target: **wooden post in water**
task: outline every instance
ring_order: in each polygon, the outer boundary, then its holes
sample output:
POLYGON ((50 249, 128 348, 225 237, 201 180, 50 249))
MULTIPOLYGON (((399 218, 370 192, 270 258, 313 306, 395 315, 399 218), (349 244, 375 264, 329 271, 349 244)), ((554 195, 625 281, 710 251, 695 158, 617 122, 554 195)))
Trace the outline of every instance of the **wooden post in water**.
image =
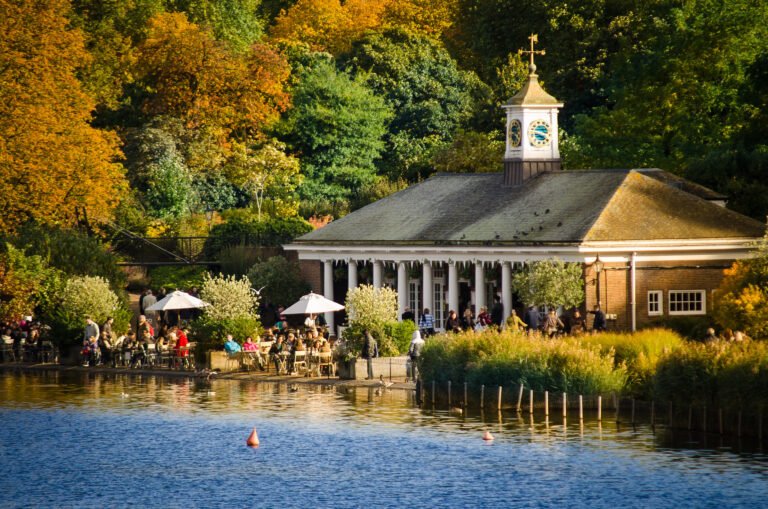
POLYGON ((758 412, 758 439, 762 444, 763 432, 763 410, 762 406, 761 406, 758 412))
POLYGON ((548 391, 546 391, 545 390, 544 395, 545 416, 549 417, 549 404, 548 391))
POLYGON ((655 402, 656 401, 652 400, 651 405, 651 425, 652 429, 655 429, 655 402))
POLYGON ((497 404, 497 408, 499 411, 500 413, 502 406, 502 385, 498 386, 497 404))
POLYGON ((600 423, 602 420, 602 396, 598 396, 597 419, 600 423))
POLYGON ((485 388, 484 383, 481 387, 480 406, 481 410, 484 409, 484 396, 485 388))
POLYGON ((742 413, 741 408, 738 413, 737 430, 737 437, 741 438, 742 434, 742 413))
POLYGON ((468 399, 467 395, 468 393, 467 389, 468 387, 467 382, 464 382, 464 407, 466 408, 468 405, 468 399))
POLYGON ((520 412, 522 411, 522 401, 524 389, 524 386, 521 382, 519 393, 517 407, 517 411, 520 412))
POLYGON ((614 396, 615 406, 615 420, 618 425, 620 422, 620 400, 618 396, 614 396))
POLYGON ((635 418, 636 414, 635 409, 636 411, 636 402, 634 398, 633 398, 631 402, 631 424, 634 426, 636 422, 635 418))
POLYGON ((391 383, 392 379, 392 357, 390 357, 389 362, 389 380, 391 383))
POLYGON ((534 391, 531 389, 529 392, 529 413, 532 415, 534 411, 533 404, 534 406, 534 391))
POLYGON ((702 429, 706 434, 707 430, 707 409, 706 404, 703 408, 703 427, 702 429))
POLYGON ((435 382, 433 379, 432 384, 432 404, 434 407, 435 403, 435 391, 436 393, 435 386, 435 382))
POLYGON ((567 393, 563 393, 562 415, 565 422, 565 420, 567 416, 567 393))
POLYGON ((579 395, 579 417, 580 421, 583 421, 583 396, 581 395, 579 395))
POLYGON ((692 429, 692 423, 693 415, 692 404, 689 405, 688 422, 688 430, 691 431, 692 429))
POLYGON ((452 385, 452 384, 450 380, 448 382, 448 408, 450 409, 451 403, 452 389, 451 391, 452 385))

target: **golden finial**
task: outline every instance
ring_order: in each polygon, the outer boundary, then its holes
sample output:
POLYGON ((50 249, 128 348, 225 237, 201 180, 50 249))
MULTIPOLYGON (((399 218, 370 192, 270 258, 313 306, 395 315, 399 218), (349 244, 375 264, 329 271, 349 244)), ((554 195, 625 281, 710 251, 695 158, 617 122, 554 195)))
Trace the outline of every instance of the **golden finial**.
POLYGON ((534 74, 536 70, 536 66, 534 62, 534 55, 542 55, 542 56, 546 54, 545 50, 535 50, 534 44, 538 43, 538 34, 531 34, 528 38, 530 42, 530 50, 526 50, 520 49, 518 52, 519 55, 528 54, 530 55, 530 60, 529 69, 531 74, 534 74))

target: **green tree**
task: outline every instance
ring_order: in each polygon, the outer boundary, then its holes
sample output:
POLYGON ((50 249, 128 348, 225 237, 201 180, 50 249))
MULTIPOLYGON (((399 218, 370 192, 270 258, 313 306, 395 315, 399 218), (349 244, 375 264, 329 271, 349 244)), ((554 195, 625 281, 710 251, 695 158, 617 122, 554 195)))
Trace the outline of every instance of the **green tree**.
POLYGON ((554 259, 531 262, 522 270, 513 275, 512 282, 512 289, 525 303, 540 306, 561 306, 568 308, 581 305, 584 300, 584 285, 581 265, 577 263, 568 263, 561 260, 554 259))
POLYGON ((273 256, 264 261, 255 264, 248 273, 248 277, 254 288, 261 289, 262 300, 277 305, 288 306, 299 300, 299 298, 310 291, 309 285, 302 279, 298 263, 289 261, 281 256, 273 256))
POLYGON ((244 51, 261 38, 264 28, 260 12, 261 0, 171 0, 167 3, 172 5, 174 9, 186 12, 192 22, 201 25, 211 26, 216 39, 226 41, 232 45, 237 51, 244 51))
POLYGON ((505 148, 504 141, 497 138, 491 134, 473 131, 462 131, 457 133, 450 144, 435 151, 432 157, 432 164, 435 170, 446 172, 457 172, 478 173, 497 172, 502 169, 502 160, 505 148))
POLYGON ((280 130, 291 149, 300 156, 303 173, 306 178, 299 189, 302 199, 320 201, 349 200, 357 190, 373 181, 376 174, 375 162, 384 148, 383 136, 392 113, 383 100, 375 95, 365 86, 360 78, 353 79, 343 72, 338 72, 331 63, 321 62, 302 76, 294 91, 293 109, 289 111, 280 130))
POLYGON ((382 34, 372 35, 355 44, 350 52, 342 61, 342 65, 358 74, 378 96, 384 97, 395 113, 387 138, 387 146, 381 166, 391 178, 404 177, 410 179, 429 172, 429 158, 433 151, 452 139, 454 132, 472 119, 478 96, 484 86, 473 73, 462 71, 441 44, 426 37, 392 29, 382 34))

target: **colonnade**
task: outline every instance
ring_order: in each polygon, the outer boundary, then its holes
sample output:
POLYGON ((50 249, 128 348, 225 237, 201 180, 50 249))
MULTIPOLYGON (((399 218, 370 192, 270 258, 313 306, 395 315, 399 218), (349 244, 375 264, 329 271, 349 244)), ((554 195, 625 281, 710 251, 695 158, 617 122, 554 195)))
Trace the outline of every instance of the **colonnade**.
MULTIPOLYGON (((433 266, 444 264, 447 268, 447 308, 459 311, 459 263, 452 261, 441 261, 421 260, 405 261, 392 261, 396 266, 396 288, 398 295, 398 319, 408 306, 409 267, 416 263, 422 265, 420 308, 428 308, 434 312, 434 296, 433 266)), ((474 265, 474 311, 476 316, 483 307, 491 307, 494 302, 486 302, 485 285, 485 269, 490 265, 501 265, 501 302, 504 308, 504 317, 509 316, 512 309, 512 262, 508 261, 495 262, 479 261, 470 262, 474 265)), ((384 260, 325 259, 323 263, 323 278, 324 296, 334 301, 334 270, 336 262, 344 262, 347 266, 347 288, 352 289, 359 285, 358 271, 360 262, 371 264, 372 283, 375 288, 381 288, 384 284, 384 260)), ((333 313, 328 313, 324 316, 332 331, 335 327, 333 313)), ((413 311, 420 312, 421 309, 413 311)))

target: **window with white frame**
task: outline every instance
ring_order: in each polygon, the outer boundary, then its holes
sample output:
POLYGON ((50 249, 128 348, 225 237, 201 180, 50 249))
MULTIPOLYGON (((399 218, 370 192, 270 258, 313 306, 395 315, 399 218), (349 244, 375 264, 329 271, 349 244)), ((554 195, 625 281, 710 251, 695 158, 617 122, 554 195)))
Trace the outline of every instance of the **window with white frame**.
POLYGON ((699 315, 706 314, 706 294, 705 290, 670 290, 668 294, 669 298, 669 315, 699 315))
POLYGON ((647 311, 649 316, 659 315, 663 315, 663 292, 658 290, 654 291, 648 291, 648 306, 647 311))

